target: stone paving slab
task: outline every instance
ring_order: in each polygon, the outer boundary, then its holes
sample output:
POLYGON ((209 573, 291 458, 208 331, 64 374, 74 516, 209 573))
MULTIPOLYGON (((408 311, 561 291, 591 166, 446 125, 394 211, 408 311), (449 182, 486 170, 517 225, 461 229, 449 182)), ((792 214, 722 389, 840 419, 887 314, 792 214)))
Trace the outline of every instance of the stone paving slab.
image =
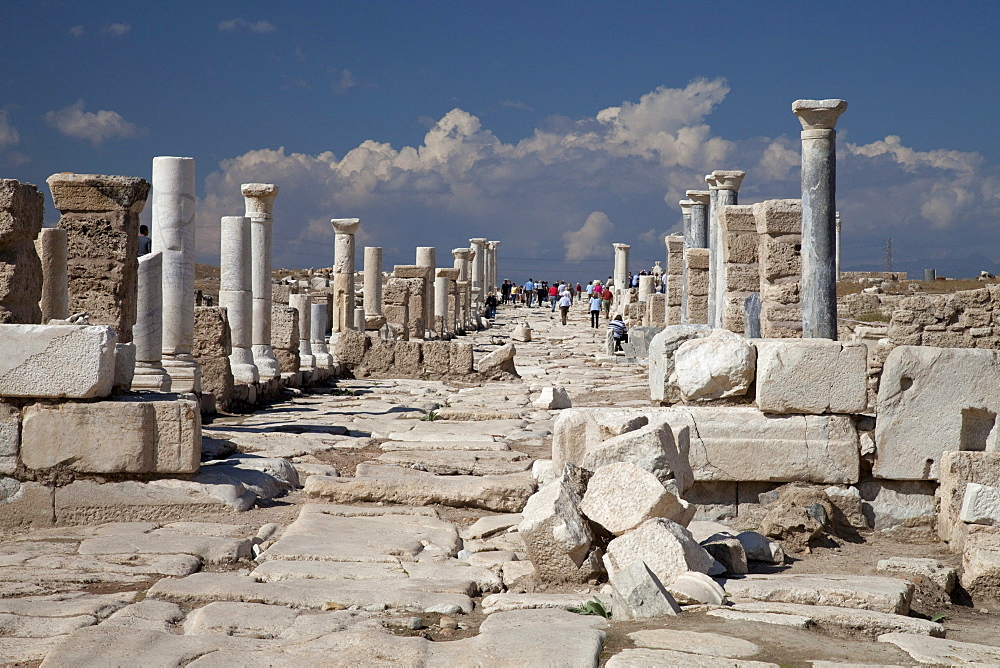
POLYGON ((890 633, 878 637, 878 642, 893 644, 907 653, 917 662, 939 665, 970 665, 993 666, 1000 664, 1000 646, 985 645, 902 633, 890 633))
POLYGON ((561 609, 578 608, 595 598, 601 601, 609 611, 613 604, 612 599, 607 595, 595 591, 582 593, 568 594, 526 593, 517 594, 513 593, 500 593, 487 596, 481 601, 482 611, 486 614, 518 610, 541 609, 561 609))
POLYGON ((247 538, 238 539, 208 536, 194 536, 171 531, 156 531, 149 534, 95 538, 85 540, 80 544, 79 551, 81 555, 132 554, 187 554, 196 556, 208 563, 216 564, 233 562, 250 557, 251 541, 247 538))
POLYGON ((805 575, 779 574, 775 575, 747 575, 740 579, 725 580, 725 590, 737 602, 756 601, 794 603, 809 605, 822 605, 873 611, 906 616, 908 612, 914 584, 900 579, 868 576, 811 574, 805 575))
POLYGON ((648 668, 662 666, 693 666, 711 668, 776 668, 778 664, 740 659, 730 659, 714 656, 700 655, 672 650, 644 649, 627 649, 611 657, 606 664, 607 668, 648 668))
MULTIPOLYGON (((408 563, 404 566, 400 564, 337 562, 326 561, 268 561, 261 565, 249 575, 260 582, 285 582, 295 580, 338 580, 356 582, 397 580, 399 585, 405 587, 414 587, 431 592, 464 594, 471 597, 479 594, 480 590, 476 576, 485 576, 481 573, 472 573, 468 566, 463 573, 440 568, 430 573, 415 573, 418 566, 430 564, 408 563)), ((498 579, 494 574, 491 579, 498 583, 498 579)))
POLYGON ((493 451, 510 451, 509 444, 502 442, 489 440, 463 441, 453 440, 434 441, 428 440, 420 440, 416 441, 386 441, 379 446, 384 452, 407 451, 425 452, 430 451, 441 451, 449 453, 493 451))
POLYGON ((531 468, 534 459, 522 452, 513 451, 473 450, 444 452, 433 450, 407 450, 409 451, 386 452, 377 459, 383 463, 414 468, 439 475, 503 475, 525 471, 531 468))
MULTIPOLYGON (((766 603, 738 603, 726 610, 738 612, 758 614, 762 613, 792 615, 810 619, 812 624, 823 630, 828 630, 866 636, 873 639, 882 634, 897 632, 938 637, 944 637, 946 629, 940 624, 922 619, 896 614, 823 605, 808 605, 789 603, 764 602, 766 603)), ((720 611, 710 611, 708 615, 719 616, 712 614, 720 611)))

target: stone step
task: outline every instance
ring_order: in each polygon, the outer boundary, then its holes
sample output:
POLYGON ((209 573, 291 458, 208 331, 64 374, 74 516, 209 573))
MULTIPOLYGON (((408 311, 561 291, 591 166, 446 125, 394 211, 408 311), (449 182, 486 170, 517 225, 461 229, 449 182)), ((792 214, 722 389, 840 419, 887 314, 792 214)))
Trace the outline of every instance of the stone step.
POLYGON ((780 574, 776 575, 748 575, 739 579, 730 579, 725 582, 725 589, 736 602, 758 601, 791 603, 849 608, 901 615, 908 614, 914 587, 912 583, 900 579, 869 576, 815 574, 803 575, 780 574))

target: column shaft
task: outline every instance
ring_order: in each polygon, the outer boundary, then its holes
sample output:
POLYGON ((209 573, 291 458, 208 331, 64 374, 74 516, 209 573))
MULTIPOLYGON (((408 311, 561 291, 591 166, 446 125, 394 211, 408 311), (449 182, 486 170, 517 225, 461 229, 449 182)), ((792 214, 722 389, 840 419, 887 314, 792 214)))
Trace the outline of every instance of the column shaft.
POLYGON ((171 379, 161 364, 162 326, 162 254, 158 252, 146 254, 138 259, 137 303, 137 321, 132 333, 136 351, 136 365, 131 386, 131 390, 148 390, 166 392, 171 390, 171 379))
POLYGON ((68 270, 68 239, 66 230, 55 228, 43 228, 34 242, 41 264, 43 278, 40 305, 42 325, 52 319, 65 319, 69 317, 68 270))
POLYGON ((235 384, 252 384, 258 382, 259 376, 254 360, 252 348, 253 340, 253 305, 251 251, 251 220, 243 216, 229 216, 221 218, 220 280, 219 305, 226 308, 231 332, 231 353, 229 357, 235 384))
POLYGON ((281 371, 280 364, 275 355, 271 340, 272 296, 272 246, 273 202, 280 189, 275 184, 250 183, 242 185, 241 190, 245 200, 246 217, 250 219, 251 247, 252 334, 251 339, 254 363, 257 368, 260 382, 279 378, 281 371))

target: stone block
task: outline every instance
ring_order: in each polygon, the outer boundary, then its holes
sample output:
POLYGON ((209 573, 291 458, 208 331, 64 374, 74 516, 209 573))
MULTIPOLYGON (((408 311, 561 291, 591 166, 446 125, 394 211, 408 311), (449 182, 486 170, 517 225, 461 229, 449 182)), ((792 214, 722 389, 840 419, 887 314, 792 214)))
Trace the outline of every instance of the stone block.
POLYGON ((667 519, 650 519, 636 529, 614 539, 608 545, 604 563, 610 579, 614 579, 619 573, 629 568, 636 562, 643 562, 665 587, 669 587, 678 577, 689 571, 707 573, 714 565, 714 560, 693 538, 685 528, 667 519))
POLYGON ((899 481, 878 480, 865 482, 857 485, 862 498, 862 509, 870 526, 879 532, 898 527, 912 527, 932 525, 935 520, 935 486, 932 482, 903 480, 899 481))
POLYGON ((299 337, 299 322, 297 309, 281 304, 272 304, 271 337, 271 345, 277 349, 298 351, 299 337))
POLYGON ((201 452, 201 434, 200 411, 196 402, 188 400, 170 401, 106 401, 85 403, 35 404, 24 409, 22 428, 21 459, 26 468, 36 470, 64 467, 79 473, 192 473, 198 470, 201 452))
POLYGON ((801 234, 801 200, 795 199, 774 200, 768 200, 752 205, 756 228, 758 234, 778 235, 783 234, 801 234))
POLYGON ((1000 525, 1000 487, 982 485, 975 483, 967 483, 959 519, 967 523, 987 525, 1000 525))
POLYGON ((689 296, 704 296, 708 294, 709 280, 707 270, 688 266, 687 285, 689 296))
POLYGON ((878 393, 876 432, 877 459, 873 470, 875 477, 897 480, 938 479, 940 459, 944 451, 991 451, 1000 449, 1000 429, 996 428, 997 414, 1000 410, 1000 395, 995 391, 1000 384, 1000 351, 975 349, 952 349, 910 346, 899 346, 892 350, 884 365, 878 393))
POLYGON ((610 582, 614 596, 614 604, 612 610, 613 618, 617 620, 642 619, 679 614, 681 610, 672 596, 644 562, 637 561, 622 570, 615 570, 610 582))
POLYGON ((469 375, 475 372, 474 365, 474 350, 472 344, 449 342, 450 351, 449 356, 449 361, 450 373, 454 375, 469 375))
POLYGON ((785 340, 756 340, 753 344, 757 351, 756 401, 763 412, 780 414, 791 413, 817 414, 828 413, 856 414, 864 412, 867 404, 867 347, 861 343, 844 343, 822 339, 798 339, 793 341, 785 340))
POLYGON ((746 338, 729 331, 720 329, 713 331, 706 337, 685 341, 678 347, 674 356, 674 374, 681 397, 689 401, 698 400, 710 400, 744 395, 753 382, 755 369, 755 351, 746 338))
POLYGON ((637 527, 647 520, 655 518, 667 518, 683 526, 687 525, 694 513, 694 508, 670 491, 651 473, 630 462, 618 462, 598 468, 588 483, 587 489, 579 506, 580 511, 589 519, 603 527, 615 536, 621 535, 637 527))
POLYGON ((35 482, 24 482, 8 477, 0 477, 0 528, 7 529, 40 528, 52 526, 55 520, 53 513, 53 489, 35 482))
POLYGON ((408 283, 401 279, 394 278, 390 278, 383 283, 382 295, 383 305, 405 305, 409 298, 410 289, 408 283))
POLYGON ((588 449, 607 439, 638 429, 649 423, 648 417, 636 410, 595 411, 591 408, 565 410, 558 416, 553 424, 552 452, 553 458, 552 463, 556 471, 561 471, 567 462, 579 465, 588 449))
POLYGON ((709 270, 709 253, 708 249, 691 248, 685 250, 685 262, 688 270, 709 270))
POLYGON ((364 360, 363 364, 369 373, 384 373, 388 372, 394 368, 395 360, 395 341, 388 341, 376 336, 368 338, 370 345, 368 349, 364 354, 364 360))
POLYGON ((0 325, 0 396, 10 397, 65 398, 93 398, 107 396, 111 392, 115 379, 115 356, 117 339, 114 330, 104 326, 50 325, 13 325, 0 325))
POLYGON ((943 453, 940 465, 940 486, 938 492, 940 507, 937 517, 937 532, 939 537, 950 544, 953 550, 960 551, 969 527, 961 521, 960 516, 968 484, 972 483, 993 487, 1000 487, 1000 452, 988 452, 953 451, 943 453))
POLYGON ((446 341, 428 341, 423 343, 423 351, 422 351, 424 367, 429 373, 447 375, 450 371, 450 352, 451 344, 446 341))
POLYGON ((418 376, 423 373, 422 354, 423 343, 419 341, 395 341, 394 372, 406 376, 418 376))
POLYGON ((19 461, 18 457, 20 448, 20 409, 16 406, 6 402, 0 401, 0 475, 12 475, 15 471, 19 461))
POLYGON ((503 345, 481 359, 479 363, 479 374, 485 378, 492 378, 519 377, 515 366, 514 359, 517 350, 512 342, 503 345))
POLYGON ((232 351, 230 326, 228 320, 227 309, 223 307, 196 307, 194 319, 194 340, 191 352, 200 366, 202 393, 210 393, 215 397, 218 407, 224 410, 228 409, 232 400, 234 380, 229 356, 232 351))
POLYGON ((368 337, 364 333, 351 330, 333 333, 330 338, 329 346, 331 353, 336 360, 350 369, 354 369, 363 362, 366 353, 372 343, 377 337, 368 337))
POLYGON ((688 459, 686 433, 680 434, 683 429, 674 430, 671 425, 661 422, 643 427, 587 446, 578 465, 594 473, 602 467, 620 462, 628 462, 654 475, 661 484, 674 487, 678 496, 682 496, 693 483, 693 476, 688 459))
POLYGON ((39 302, 42 292, 43 271, 33 242, 42 228, 44 209, 44 197, 34 185, 21 183, 12 179, 0 179, 0 323, 34 324, 41 321, 39 302))
POLYGON ((394 277, 400 279, 426 279, 430 271, 430 268, 422 265, 395 265, 393 271, 394 277))
POLYGON ((542 388, 540 396, 532 402, 533 407, 545 410, 559 410, 571 408, 572 404, 569 396, 564 387, 560 386, 542 388))
POLYGON ((579 507, 581 499, 575 486, 566 475, 543 487, 529 498, 522 511, 522 520, 518 526, 518 532, 524 542, 526 551, 533 564, 540 579, 546 582, 583 582, 592 577, 596 570, 591 548, 594 538, 586 519, 580 514, 579 507))
POLYGON ((706 325, 676 325, 666 327, 652 339, 648 347, 650 396, 653 402, 675 403, 681 400, 680 390, 671 379, 674 374, 675 362, 675 354, 680 345, 689 340, 708 336, 712 330, 706 325))
MULTIPOLYGON (((53 508, 57 525, 97 524, 107 522, 156 522, 195 517, 205 513, 232 512, 234 499, 225 497, 221 492, 233 489, 223 484, 202 484, 186 480, 167 479, 148 482, 132 481, 101 483, 89 480, 79 480, 54 490, 54 502, 50 501, 49 508, 53 508)), ((250 493, 249 497, 239 510, 246 510, 256 498, 250 493)))

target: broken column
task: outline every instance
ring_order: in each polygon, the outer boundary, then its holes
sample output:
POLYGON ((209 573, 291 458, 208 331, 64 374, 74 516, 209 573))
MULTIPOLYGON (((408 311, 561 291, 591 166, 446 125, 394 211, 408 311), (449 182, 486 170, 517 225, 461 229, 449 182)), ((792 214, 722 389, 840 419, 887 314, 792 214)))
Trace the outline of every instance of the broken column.
POLYGON ((310 326, 311 348, 314 359, 314 363, 317 368, 329 368, 332 364, 332 358, 327 347, 325 334, 327 319, 327 301, 324 297, 322 301, 314 301, 311 305, 310 326))
POLYGON ((166 392, 171 391, 171 378, 161 364, 162 348, 162 253, 152 252, 138 258, 137 295, 137 320, 133 332, 135 347, 135 369, 131 385, 132 391, 143 390, 166 392))
POLYGON ((474 250, 469 248, 452 249, 452 254, 455 259, 453 267, 459 270, 459 276, 457 281, 458 297, 456 308, 459 322, 459 331, 464 333, 471 325, 469 296, 471 292, 470 269, 470 262, 474 254, 474 250))
POLYGON ((289 298, 289 305, 298 312, 298 335, 299 363, 300 369, 310 370, 315 368, 315 358, 312 352, 311 341, 312 332, 311 323, 311 296, 304 294, 291 294, 289 298))
POLYGON ((639 277, 638 296, 638 302, 643 303, 647 301, 649 296, 655 292, 655 284, 656 278, 651 275, 642 275, 639 277))
POLYGON ((708 317, 709 263, 709 250, 701 248, 685 249, 685 262, 687 294, 687 324, 707 324, 708 317))
POLYGON ((802 301, 803 337, 837 339, 836 268, 836 209, 835 186, 836 163, 835 146, 836 133, 834 129, 839 116, 847 109, 847 102, 839 99, 797 100, 792 104, 792 111, 799 119, 803 129, 801 133, 802 147, 801 175, 802 197, 802 301))
POLYGON ((472 296, 477 312, 485 298, 485 279, 484 266, 486 253, 485 244, 487 240, 484 238, 475 238, 469 240, 470 246, 474 252, 472 258, 471 273, 470 278, 472 290, 472 296))
POLYGON ((679 235, 667 235, 665 239, 667 254, 667 264, 665 294, 666 299, 665 322, 658 322, 650 324, 678 325, 683 323, 683 302, 685 290, 684 283, 684 258, 685 238, 679 235))
POLYGON ((246 217, 250 219, 252 269, 251 278, 253 309, 251 346, 255 365, 261 382, 279 378, 281 373, 281 366, 275 354, 272 343, 272 264, 271 249, 272 245, 273 203, 280 190, 276 184, 249 183, 241 185, 246 207, 246 217))
POLYGON ((340 322, 340 331, 355 329, 355 234, 359 228, 360 218, 346 218, 344 219, 331 219, 335 234, 334 265, 334 277, 336 293, 334 309, 336 309, 335 322, 340 322))
POLYGON ((722 327, 737 333, 746 333, 744 319, 744 305, 746 298, 760 290, 757 257, 758 238, 752 205, 731 205, 720 208, 719 216, 721 265, 722 269, 720 276, 722 284, 723 296, 721 307, 722 327))
POLYGON ((714 170, 711 175, 705 176, 710 189, 709 240, 709 283, 708 308, 709 324, 717 328, 722 326, 722 303, 724 291, 724 281, 722 277, 721 242, 719 231, 718 214, 721 207, 737 204, 737 193, 746 172, 738 170, 714 170))
POLYGON ((614 288, 616 293, 629 288, 628 281, 628 266, 630 245, 621 243, 613 243, 614 253, 614 267, 613 274, 614 288))
POLYGON ((453 285, 458 276, 458 270, 451 268, 437 268, 435 272, 434 286, 435 290, 435 298, 434 329, 443 337, 449 337, 454 334, 454 325, 455 319, 453 311, 449 316, 449 304, 453 290, 453 285))
POLYGON ((258 382, 259 377, 252 350, 253 310, 251 245, 251 220, 243 216, 221 217, 221 240, 219 305, 226 308, 231 332, 231 343, 230 365, 235 384, 249 385, 258 382))
POLYGON ((41 311, 41 323, 45 324, 52 319, 67 319, 70 315, 68 311, 68 297, 67 266, 68 258, 67 235, 66 230, 55 228, 46 228, 41 230, 35 242, 36 251, 41 263, 42 278, 41 297, 38 305, 41 311))
POLYGON ((760 336, 764 338, 784 338, 801 337, 802 320, 800 298, 801 264, 801 204, 799 200, 768 200, 752 205, 758 238, 758 258, 760 305, 760 336))
POLYGON ((44 197, 34 185, 21 183, 12 179, 0 179, 0 324, 36 324, 43 321, 39 301, 43 293, 43 268, 36 251, 35 240, 42 228, 44 207, 44 197))
POLYGON ((436 267, 436 247, 417 247, 415 264, 425 268, 427 273, 423 298, 424 324, 428 331, 423 338, 431 338, 430 332, 435 330, 440 336, 441 332, 435 328, 435 300, 434 271, 436 267))
POLYGON ((364 251, 363 284, 363 298, 365 314, 365 330, 378 330, 386 323, 382 311, 382 247, 365 247, 364 251))

